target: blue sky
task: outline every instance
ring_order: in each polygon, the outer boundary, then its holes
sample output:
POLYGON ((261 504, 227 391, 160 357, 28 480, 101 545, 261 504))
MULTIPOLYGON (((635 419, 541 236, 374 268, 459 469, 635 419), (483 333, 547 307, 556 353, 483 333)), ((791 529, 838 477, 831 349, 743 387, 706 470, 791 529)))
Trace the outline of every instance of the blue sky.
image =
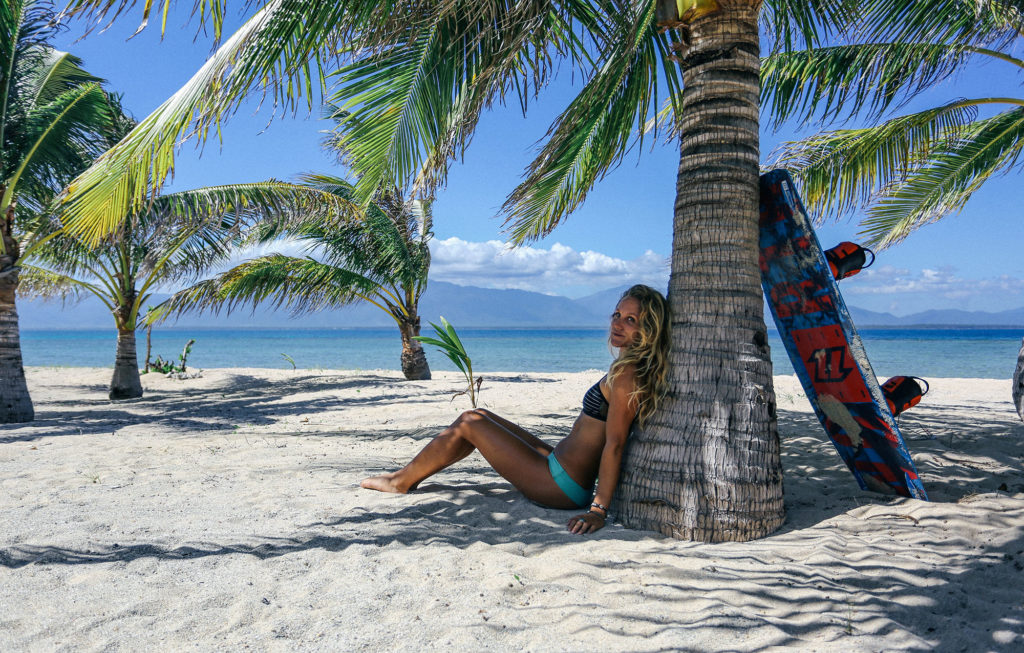
MULTIPOLYGON (((522 116, 518 105, 494 109, 483 117, 464 160, 452 165, 447 186, 439 191, 435 204, 432 279, 486 287, 510 287, 575 297, 627 283, 642 282, 663 286, 667 283, 673 201, 678 153, 671 144, 637 149, 590 193, 585 204, 547 239, 513 251, 504 245, 501 220, 495 217, 507 194, 515 187, 547 127, 574 92, 567 74, 522 116)), ((1024 306, 1024 220, 1019 219, 1024 200, 1024 174, 990 180, 961 213, 918 231, 902 244, 879 253, 875 266, 842 284, 847 304, 902 315, 935 308, 996 311, 1024 306)), ((304 171, 344 170, 320 149, 321 131, 330 127, 316 111, 275 117, 271 106, 259 107, 258 99, 244 105, 225 125, 222 142, 209 141, 200 155, 192 142, 183 145, 172 189, 275 178, 288 179, 304 171)), ((95 32, 80 40, 82 25, 76 22, 54 44, 83 58, 87 70, 108 80, 108 87, 124 94, 124 105, 140 120, 185 83, 209 55, 211 39, 202 35, 195 41, 196 24, 185 26, 185 16, 170 18, 166 36, 161 40, 157 22, 129 41, 137 25, 137 10, 104 32, 95 32)), ((1009 66, 989 65, 975 67, 935 91, 937 98, 1019 95, 1020 79, 1009 66)), ((856 222, 826 224, 817 231, 825 248, 843 240, 857 240, 856 222)), ((782 133, 762 133, 762 159, 784 140, 813 133, 814 127, 789 126, 782 133)))

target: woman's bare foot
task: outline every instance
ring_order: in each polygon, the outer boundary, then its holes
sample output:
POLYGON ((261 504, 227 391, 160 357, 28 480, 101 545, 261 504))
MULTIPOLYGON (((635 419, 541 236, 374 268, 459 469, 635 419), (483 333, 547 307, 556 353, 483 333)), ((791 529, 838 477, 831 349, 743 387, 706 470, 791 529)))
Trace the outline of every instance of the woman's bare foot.
POLYGON ((383 492, 404 494, 415 488, 415 486, 406 488, 399 484, 396 479, 398 472, 392 472, 364 479, 360 484, 363 488, 371 489, 383 492))

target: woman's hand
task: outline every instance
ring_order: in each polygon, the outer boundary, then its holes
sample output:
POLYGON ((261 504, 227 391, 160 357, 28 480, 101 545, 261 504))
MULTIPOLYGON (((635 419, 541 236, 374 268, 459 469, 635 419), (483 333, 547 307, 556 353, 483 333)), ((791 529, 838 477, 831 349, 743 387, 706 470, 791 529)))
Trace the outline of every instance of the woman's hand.
POLYGON ((595 532, 605 525, 605 517, 597 511, 588 511, 575 516, 568 521, 568 531, 572 533, 581 535, 589 533, 595 532))

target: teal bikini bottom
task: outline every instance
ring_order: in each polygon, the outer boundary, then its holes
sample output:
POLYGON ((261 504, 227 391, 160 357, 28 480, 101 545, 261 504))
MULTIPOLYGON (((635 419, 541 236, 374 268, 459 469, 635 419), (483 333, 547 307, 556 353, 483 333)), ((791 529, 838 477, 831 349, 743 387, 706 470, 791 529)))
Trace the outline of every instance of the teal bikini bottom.
POLYGON ((588 490, 579 485, 576 481, 571 478, 561 465, 553 453, 547 456, 549 469, 553 479, 558 486, 568 498, 576 504, 576 506, 581 508, 590 506, 593 489, 588 490))

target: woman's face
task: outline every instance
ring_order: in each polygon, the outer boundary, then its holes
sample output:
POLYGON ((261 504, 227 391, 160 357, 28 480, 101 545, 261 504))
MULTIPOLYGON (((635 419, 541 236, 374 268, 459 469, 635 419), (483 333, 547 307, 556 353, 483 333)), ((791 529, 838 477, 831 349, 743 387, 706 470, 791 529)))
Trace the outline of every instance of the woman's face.
POLYGON ((639 301, 632 297, 626 297, 620 301, 611 317, 610 332, 610 344, 616 348, 622 348, 628 346, 637 339, 639 333, 640 305, 639 301))

